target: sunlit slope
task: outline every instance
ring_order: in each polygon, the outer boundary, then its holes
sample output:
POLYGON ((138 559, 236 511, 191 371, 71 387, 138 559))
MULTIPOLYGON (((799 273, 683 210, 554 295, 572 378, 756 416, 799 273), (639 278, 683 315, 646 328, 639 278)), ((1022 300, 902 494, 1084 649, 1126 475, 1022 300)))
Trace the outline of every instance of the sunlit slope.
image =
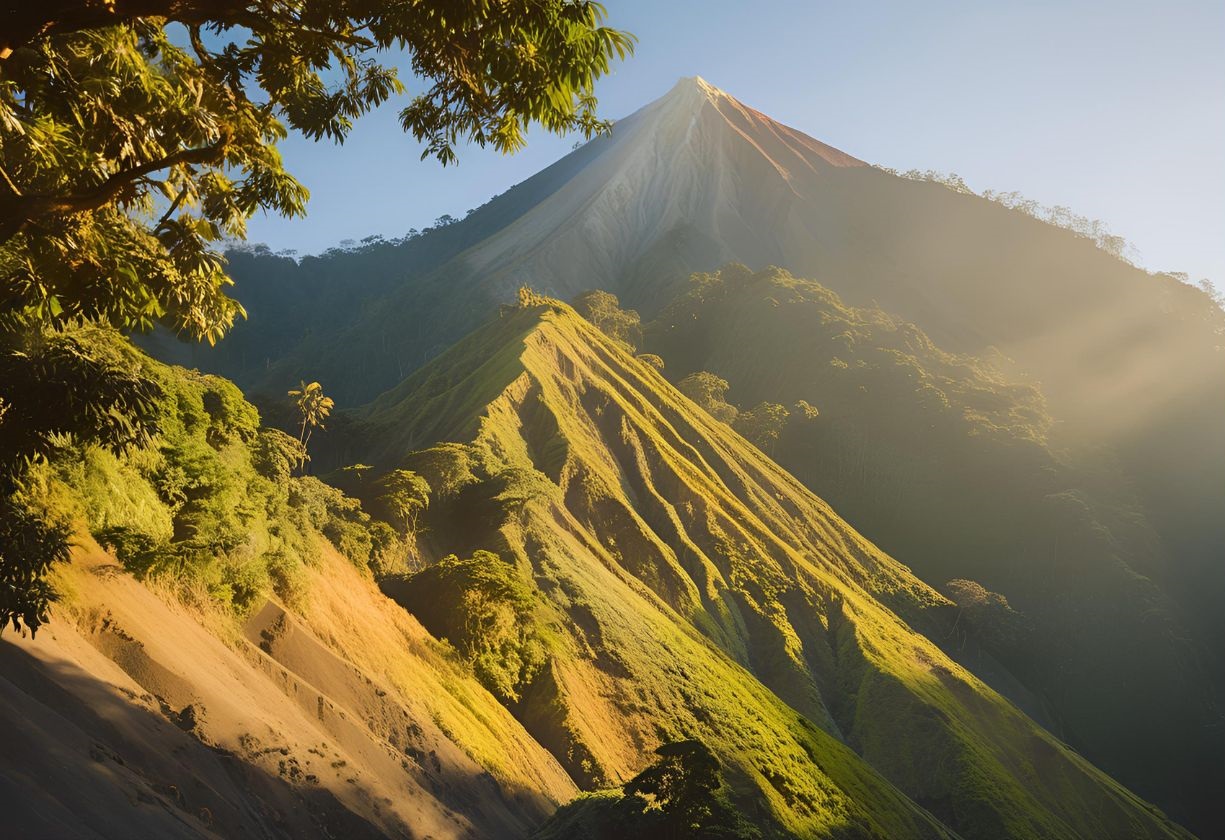
POLYGON ((1027 719, 908 625, 942 621, 949 603, 868 542, 788 474, 677 393, 650 366, 632 359, 561 304, 546 302, 504 314, 363 411, 373 460, 384 468, 400 462, 419 470, 440 490, 427 517, 432 541, 451 550, 489 549, 511 555, 534 589, 549 665, 523 684, 515 715, 588 788, 623 780, 644 765, 660 741, 700 736, 720 753, 742 809, 767 808, 779 825, 802 836, 828 836, 844 828, 893 837, 934 833, 937 829, 915 802, 964 837, 1180 836, 1180 830, 1027 719))
POLYGON ((525 837, 577 789, 562 767, 480 683, 454 653, 378 590, 373 578, 372 526, 355 501, 309 477, 293 476, 294 441, 260 425, 258 414, 230 382, 150 361, 113 333, 94 329, 78 334, 83 346, 158 385, 157 436, 121 455, 69 443, 47 463, 36 465, 29 492, 55 516, 75 524, 73 562, 55 567, 50 581, 59 597, 51 617, 34 638, 10 632, 0 635, 0 801, 4 837, 40 838, 287 837, 525 837))
POLYGON ((82 550, 56 580, 68 603, 34 639, 7 636, 0 643, 0 720, 7 734, 0 744, 0 795, 10 836, 63 838, 134 837, 344 836, 523 837, 575 789, 561 768, 472 677, 450 660, 422 627, 389 601, 346 560, 328 549, 308 574, 309 597, 301 614, 270 603, 253 615, 243 634, 231 636, 190 609, 168 602, 136 581, 90 540, 82 550))
MULTIPOLYGON (((825 283, 852 305, 877 305, 919 326, 942 347, 956 353, 1000 352, 1041 383, 1062 436, 1080 446, 1110 446, 1176 564, 1166 589, 1193 609, 1198 638, 1225 638, 1218 593, 1225 591, 1223 508, 1225 504, 1225 436, 1218 432, 1225 406, 1225 319, 1206 294, 1172 276, 1150 274, 1097 247, 1093 240, 973 194, 890 174, 774 121, 700 79, 683 79, 664 96, 616 123, 612 130, 456 222, 401 244, 373 244, 296 263, 270 255, 235 257, 236 290, 251 314, 216 351, 204 351, 192 362, 233 378, 243 387, 278 395, 303 378, 321 380, 342 404, 355 405, 378 396, 482 322, 522 284, 568 298, 580 290, 602 287, 650 318, 671 299, 692 271, 709 271, 735 259, 757 270, 773 264, 825 283)), ((1225 674, 1225 648, 1218 646, 1213 670, 1225 674)))

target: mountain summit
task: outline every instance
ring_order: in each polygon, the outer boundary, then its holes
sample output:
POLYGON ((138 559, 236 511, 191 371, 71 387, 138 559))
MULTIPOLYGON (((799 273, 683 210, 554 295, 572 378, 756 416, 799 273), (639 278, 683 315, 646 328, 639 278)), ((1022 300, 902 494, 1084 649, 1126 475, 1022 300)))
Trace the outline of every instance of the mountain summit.
MULTIPOLYGON (((522 284, 569 296, 593 286, 623 292, 636 285, 642 299, 660 272, 676 265, 716 265, 733 258, 752 263, 788 263, 798 256, 790 244, 809 235, 804 206, 822 196, 822 176, 833 169, 866 166, 862 161, 765 117, 699 77, 682 79, 666 95, 613 125, 610 136, 595 139, 573 157, 581 164, 562 186, 456 260, 456 270, 482 276, 482 284, 494 294, 504 296, 522 284)), ((548 169, 536 178, 552 180, 558 174, 548 169)), ((521 188, 535 190, 534 177, 521 188)))

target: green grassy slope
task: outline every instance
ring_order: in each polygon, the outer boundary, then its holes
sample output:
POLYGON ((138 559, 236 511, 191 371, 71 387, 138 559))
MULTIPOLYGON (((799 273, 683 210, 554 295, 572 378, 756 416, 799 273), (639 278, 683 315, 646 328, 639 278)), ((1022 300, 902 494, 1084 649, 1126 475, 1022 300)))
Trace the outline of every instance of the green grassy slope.
MULTIPOLYGON (((465 554, 480 549, 500 553, 535 604, 518 633, 539 651, 511 679, 507 702, 526 727, 588 789, 622 781, 647 764, 652 749, 663 741, 699 736, 721 755, 736 801, 746 813, 769 815, 771 824, 797 836, 920 836, 941 831, 928 812, 965 837, 1180 836, 1181 829, 1058 742, 909 626, 948 620, 952 604, 854 531, 818 498, 752 446, 679 395, 652 367, 630 357, 563 305, 545 301, 493 321, 363 411, 370 460, 384 468, 402 464, 422 472, 436 490, 426 521, 428 542, 465 554)), ((409 591, 420 576, 387 588, 411 606, 446 597, 445 589, 414 597, 409 591)), ((464 636, 460 620, 435 617, 435 632, 453 639, 464 636)))

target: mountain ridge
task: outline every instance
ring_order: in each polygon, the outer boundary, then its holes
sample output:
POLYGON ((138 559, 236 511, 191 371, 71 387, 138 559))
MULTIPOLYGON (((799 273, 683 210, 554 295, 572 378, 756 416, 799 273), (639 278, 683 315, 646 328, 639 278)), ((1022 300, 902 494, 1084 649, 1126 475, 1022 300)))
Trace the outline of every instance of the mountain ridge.
MULTIPOLYGON (((952 619, 950 603, 860 536, 793 478, 673 390, 652 367, 627 355, 563 304, 542 300, 494 320, 364 412, 372 462, 416 468, 435 486, 441 474, 471 473, 463 487, 432 502, 427 522, 440 545, 510 554, 535 579, 541 600, 575 622, 568 630, 578 647, 596 642, 592 653, 569 658, 567 696, 603 696, 596 710, 569 703, 574 732, 601 731, 590 718, 636 720, 644 699, 626 686, 655 685, 649 720, 689 719, 690 735, 708 740, 731 770, 759 780, 763 754, 729 738, 723 722, 737 717, 700 674, 706 669, 680 639, 659 629, 659 617, 672 616, 750 673, 819 727, 856 745, 871 766, 963 836, 1068 836, 1169 831, 1131 811, 1134 801, 911 629, 911 625, 952 619), (909 727, 919 727, 948 765, 939 771, 896 739, 909 727), (1104 808, 1094 829, 1054 791, 1068 784, 1104 808), (685 677, 647 675, 674 656, 685 677), (1013 775, 1024 761, 1041 761, 1039 777, 1013 775), (647 623, 656 642, 629 628, 647 623), (582 622, 573 618, 575 603, 585 604, 582 622), (438 440, 441 429, 467 430, 438 440), (904 622, 881 603, 909 616, 904 622)), ((793 770, 762 788, 790 830, 808 837, 813 828, 770 794, 801 783, 793 770)), ((610 745, 581 739, 594 762, 614 768, 610 745)), ((411 610, 434 597, 427 592, 405 602, 411 610)), ((773 734, 766 739, 781 755, 791 752, 773 734)))

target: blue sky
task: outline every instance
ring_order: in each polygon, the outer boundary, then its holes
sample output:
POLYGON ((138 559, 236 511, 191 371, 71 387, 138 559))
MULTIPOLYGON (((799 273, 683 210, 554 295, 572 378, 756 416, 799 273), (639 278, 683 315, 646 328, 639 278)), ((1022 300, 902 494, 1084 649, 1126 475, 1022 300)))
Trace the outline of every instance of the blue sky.
MULTIPOLYGON (((1030 198, 1102 220, 1136 247, 1141 265, 1225 282, 1225 5, 1217 0, 1152 2, 889 2, 833 3, 791 0, 606 0, 610 24, 638 35, 638 52, 597 87, 604 116, 621 117, 667 91, 680 76, 699 75, 765 113, 867 161, 904 170, 912 168, 957 172, 975 189, 1017 190, 1030 198)), ((250 223, 250 240, 309 253, 375 233, 392 236, 427 225, 444 212, 459 216, 566 154, 575 140, 534 132, 526 150, 509 158, 478 148, 463 150, 458 167, 418 161, 420 150, 397 126, 398 102, 363 118, 343 148, 294 138, 282 145, 287 164, 313 191, 307 219, 290 221, 259 216, 250 223)))

